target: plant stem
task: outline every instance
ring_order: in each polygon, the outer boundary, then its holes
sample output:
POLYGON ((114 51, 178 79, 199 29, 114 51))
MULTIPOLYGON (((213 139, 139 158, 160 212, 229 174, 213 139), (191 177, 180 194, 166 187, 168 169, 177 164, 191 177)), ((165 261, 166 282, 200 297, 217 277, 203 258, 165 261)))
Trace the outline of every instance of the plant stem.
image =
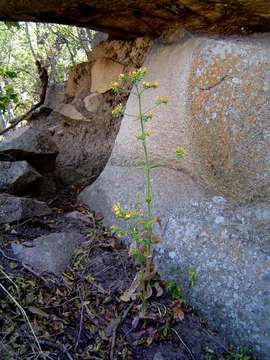
POLYGON ((146 189, 145 198, 146 203, 147 207, 147 222, 148 222, 147 226, 148 244, 147 243, 148 251, 148 255, 152 254, 151 253, 152 228, 152 217, 151 204, 152 200, 150 176, 150 166, 148 152, 147 148, 146 135, 144 125, 144 121, 143 116, 144 114, 142 108, 141 94, 137 83, 136 85, 136 90, 138 99, 139 107, 139 114, 140 122, 142 137, 142 143, 144 152, 145 164, 146 189))
POLYGON ((145 265, 145 269, 141 269, 141 288, 142 302, 144 310, 146 310, 146 281, 150 283, 151 276, 150 278, 152 263, 152 215, 151 204, 152 200, 151 187, 151 182, 150 171, 151 171, 148 152, 147 145, 145 127, 144 113, 142 107, 141 93, 139 89, 138 84, 136 84, 136 90, 138 99, 139 107, 139 115, 141 131, 141 136, 144 153, 145 163, 145 173, 146 185, 145 200, 147 207, 147 221, 146 225, 147 235, 146 243, 147 251, 145 265))

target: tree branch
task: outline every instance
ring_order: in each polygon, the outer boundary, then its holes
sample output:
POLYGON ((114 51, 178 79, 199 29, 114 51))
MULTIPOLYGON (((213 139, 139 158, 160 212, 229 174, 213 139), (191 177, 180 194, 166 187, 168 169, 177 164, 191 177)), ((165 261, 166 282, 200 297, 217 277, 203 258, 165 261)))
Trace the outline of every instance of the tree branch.
POLYGON ((32 113, 34 111, 42 105, 44 104, 46 96, 49 78, 48 77, 48 73, 45 67, 41 65, 40 61, 36 59, 36 64, 38 72, 40 83, 40 101, 31 108, 28 112, 21 116, 16 119, 13 120, 11 125, 0 132, 0 136, 1 136, 18 125, 21 122, 29 117, 32 113))

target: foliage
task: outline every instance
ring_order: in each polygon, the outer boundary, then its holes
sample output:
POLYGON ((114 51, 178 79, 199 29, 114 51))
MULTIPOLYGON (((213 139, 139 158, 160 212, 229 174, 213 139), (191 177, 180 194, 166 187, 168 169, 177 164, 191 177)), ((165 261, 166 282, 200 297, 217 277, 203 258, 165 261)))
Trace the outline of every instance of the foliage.
POLYGON ((182 299, 183 297, 183 291, 181 285, 174 281, 167 281, 165 284, 166 289, 168 290, 170 294, 173 299, 182 299))
POLYGON ((14 79, 18 76, 17 75, 16 71, 11 68, 6 67, 2 67, 1 69, 0 67, 0 83, 1 81, 0 90, 1 88, 0 95, 0 111, 2 111, 2 113, 5 113, 10 105, 13 105, 18 103, 18 96, 14 89, 13 85, 8 81, 14 79))
POLYGON ((186 155, 186 150, 184 148, 180 147, 178 147, 175 152, 176 152, 176 156, 179 158, 184 158, 186 155))
POLYGON ((189 288, 191 288, 196 284, 198 277, 197 272, 195 267, 189 267, 188 270, 188 274, 189 288))
POLYGON ((232 355, 231 355, 226 359, 229 360, 253 360, 254 358, 253 356, 248 349, 244 348, 241 348, 238 352, 232 355))
POLYGON ((5 22, 0 22, 0 80, 1 84, 0 91, 0 129, 6 126, 13 118, 21 115, 31 108, 31 106, 39 100, 39 93, 38 76, 35 62, 38 58, 48 70, 51 85, 66 80, 70 66, 87 60, 87 54, 91 49, 91 43, 94 32, 86 29, 69 26, 50 24, 5 22))

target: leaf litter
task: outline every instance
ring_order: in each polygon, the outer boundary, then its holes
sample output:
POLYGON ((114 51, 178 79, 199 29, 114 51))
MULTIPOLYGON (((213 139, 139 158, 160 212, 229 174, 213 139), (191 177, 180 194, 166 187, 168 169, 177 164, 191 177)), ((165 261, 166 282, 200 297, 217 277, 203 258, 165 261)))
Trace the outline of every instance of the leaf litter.
POLYGON ((141 307, 137 292, 138 286, 137 267, 126 246, 118 239, 112 236, 111 232, 102 225, 102 213, 94 214, 73 201, 66 201, 62 207, 55 205, 55 213, 42 219, 32 219, 25 223, 1 227, 0 235, 0 282, 10 293, 25 311, 31 323, 42 350, 42 354, 38 353, 32 334, 22 314, 12 301, 1 291, 0 296, 0 348, 1 360, 17 359, 21 360, 43 358, 53 360, 121 359, 132 360, 140 359, 185 360, 191 359, 206 360, 211 353, 211 359, 222 359, 224 354, 228 353, 227 343, 208 329, 206 324, 197 316, 192 308, 180 297, 172 296, 167 285, 156 274, 151 288, 147 289, 148 307, 146 313, 141 307), (68 227, 76 230, 85 237, 85 241, 74 254, 70 265, 60 277, 45 273, 41 274, 13 259, 11 247, 26 240, 30 242, 37 237, 55 231, 65 231, 68 227), (79 219, 66 218, 65 212, 77 210, 89 218, 88 224, 79 219))

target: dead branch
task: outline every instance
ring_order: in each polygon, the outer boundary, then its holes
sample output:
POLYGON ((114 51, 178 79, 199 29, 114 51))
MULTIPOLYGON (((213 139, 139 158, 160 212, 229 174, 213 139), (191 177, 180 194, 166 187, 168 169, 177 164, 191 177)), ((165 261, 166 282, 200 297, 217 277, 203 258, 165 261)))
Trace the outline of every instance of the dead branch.
POLYGON ((40 82, 40 94, 39 96, 40 100, 37 104, 33 105, 31 109, 23 115, 13 120, 11 125, 2 131, 0 132, 0 136, 6 133, 15 127, 24 120, 25 120, 38 108, 42 105, 44 104, 46 96, 48 84, 48 80, 49 80, 47 69, 43 66, 42 66, 40 61, 36 59, 36 64, 40 82))

